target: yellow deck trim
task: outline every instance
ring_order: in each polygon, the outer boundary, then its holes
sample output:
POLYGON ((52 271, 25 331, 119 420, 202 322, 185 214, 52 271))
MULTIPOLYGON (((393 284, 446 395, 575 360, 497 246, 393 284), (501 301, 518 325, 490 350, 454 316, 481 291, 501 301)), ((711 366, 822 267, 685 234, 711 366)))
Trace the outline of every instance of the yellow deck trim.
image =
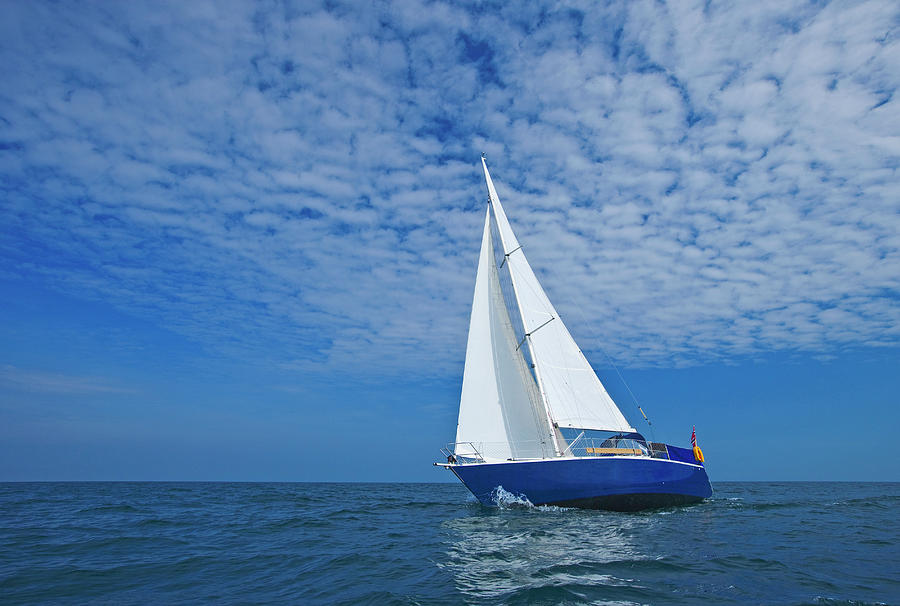
POLYGON ((636 448, 617 448, 595 447, 588 447, 586 450, 588 454, 595 454, 599 455, 601 454, 624 455, 639 455, 643 454, 643 450, 636 448))

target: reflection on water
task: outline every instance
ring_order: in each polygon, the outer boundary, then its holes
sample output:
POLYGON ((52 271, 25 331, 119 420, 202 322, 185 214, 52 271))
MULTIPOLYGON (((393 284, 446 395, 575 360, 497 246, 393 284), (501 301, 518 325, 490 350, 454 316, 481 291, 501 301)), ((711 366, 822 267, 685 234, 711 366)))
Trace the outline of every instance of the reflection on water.
POLYGON ((896 511, 900 501, 900 484, 779 483, 719 483, 714 497, 696 505, 632 513, 624 513, 532 506, 523 499, 507 493, 499 495, 499 507, 489 508, 471 502, 460 515, 442 519, 439 568, 452 579, 453 587, 464 603, 519 604, 742 604, 892 604, 900 588, 893 566, 900 556, 896 511))
MULTIPOLYGON (((465 596, 475 598, 535 599, 568 598, 578 601, 591 598, 584 590, 594 593, 599 588, 629 588, 643 594, 644 588, 626 573, 629 565, 637 561, 654 559, 642 550, 635 539, 635 535, 645 533, 655 522, 653 517, 549 507, 536 507, 512 501, 495 510, 472 504, 470 516, 447 521, 444 525, 455 539, 448 547, 444 566, 452 572, 457 589, 465 596), (565 594, 557 593, 564 587, 565 594)), ((620 599, 604 603, 623 603, 620 599)))
POLYGON ((0 485, 0 603, 6 604, 130 604, 142 602, 216 604, 279 603, 318 604, 419 604, 455 606, 462 604, 648 604, 659 605, 760 604, 795 606, 806 604, 898 604, 900 547, 900 484, 800 483, 718 484, 715 497, 699 505, 631 514, 531 506, 513 495, 502 496, 500 508, 487 508, 467 499, 464 486, 448 484, 277 484, 41 483, 0 485))

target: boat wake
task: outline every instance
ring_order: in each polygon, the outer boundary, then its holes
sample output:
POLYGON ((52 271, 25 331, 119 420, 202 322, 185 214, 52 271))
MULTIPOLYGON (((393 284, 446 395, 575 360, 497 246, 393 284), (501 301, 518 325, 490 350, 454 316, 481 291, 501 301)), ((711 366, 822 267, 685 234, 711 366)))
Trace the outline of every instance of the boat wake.
POLYGON ((498 486, 491 492, 491 499, 494 505, 501 509, 530 508, 534 508, 534 506, 528 498, 523 495, 517 495, 506 490, 502 486, 498 486))
POLYGON ((491 502, 498 508, 502 510, 510 510, 519 509, 554 512, 561 511, 566 511, 571 508, 560 507, 551 505, 534 505, 525 495, 517 495, 504 489, 502 486, 498 486, 491 492, 491 502))

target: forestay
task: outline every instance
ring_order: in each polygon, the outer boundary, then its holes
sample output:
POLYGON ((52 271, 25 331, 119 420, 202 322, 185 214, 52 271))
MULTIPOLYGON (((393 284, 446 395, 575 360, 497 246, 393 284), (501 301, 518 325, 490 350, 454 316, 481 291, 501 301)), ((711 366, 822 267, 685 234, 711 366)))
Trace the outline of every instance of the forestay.
POLYGON ((482 159, 485 179, 489 190, 490 200, 505 256, 505 265, 508 269, 530 351, 544 402, 549 409, 552 420, 560 427, 615 431, 635 432, 611 398, 569 332, 535 276, 507 219, 484 161, 482 159))
POLYGON ((455 449, 456 456, 474 456, 478 454, 487 460, 506 460, 512 458, 540 458, 554 455, 549 424, 544 413, 537 387, 516 342, 508 311, 504 302, 495 261, 488 210, 485 222, 469 329, 455 449))

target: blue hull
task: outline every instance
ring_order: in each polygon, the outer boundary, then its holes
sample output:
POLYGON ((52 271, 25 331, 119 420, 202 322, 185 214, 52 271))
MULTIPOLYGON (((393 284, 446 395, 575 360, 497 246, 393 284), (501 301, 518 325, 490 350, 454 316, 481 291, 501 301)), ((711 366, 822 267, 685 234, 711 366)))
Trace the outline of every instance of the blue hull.
POLYGON ((494 504, 493 495, 497 486, 517 496, 525 496, 532 504, 628 511, 693 503, 711 496, 712 491, 705 469, 700 465, 646 457, 591 457, 585 458, 549 459, 538 461, 450 465, 449 467, 481 503, 489 506, 494 504))

